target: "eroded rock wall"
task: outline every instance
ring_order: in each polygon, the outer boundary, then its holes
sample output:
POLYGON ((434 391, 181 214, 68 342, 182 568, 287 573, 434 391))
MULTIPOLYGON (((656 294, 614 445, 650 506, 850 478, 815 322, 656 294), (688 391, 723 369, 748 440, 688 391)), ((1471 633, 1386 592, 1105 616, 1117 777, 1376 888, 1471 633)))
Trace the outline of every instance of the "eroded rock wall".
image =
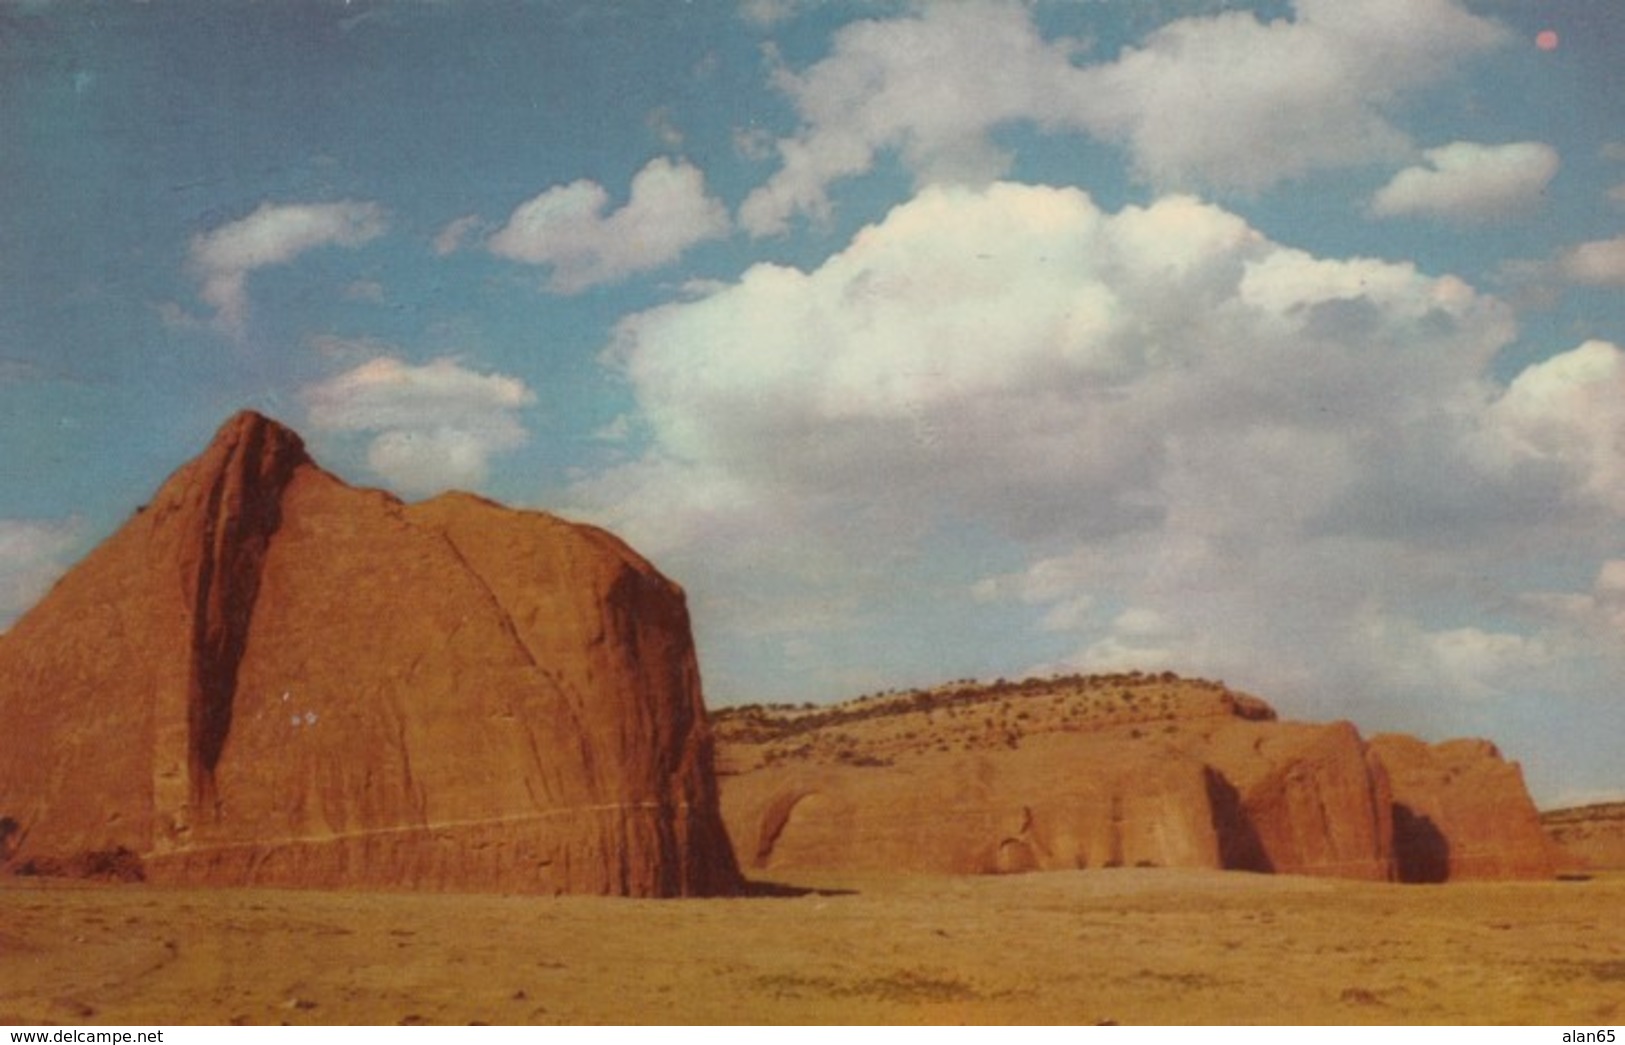
POLYGON ((1606 802, 1577 807, 1551 810, 1541 814, 1541 826, 1557 850, 1560 869, 1575 872, 1625 869, 1625 802, 1606 802))
POLYGON ((1032 685, 956 686, 817 709, 746 709, 721 716, 722 806, 743 865, 769 875, 804 869, 916 870, 943 873, 992 873, 1123 866, 1175 866, 1412 882, 1481 878, 1549 877, 1555 870, 1519 771, 1485 741, 1457 741, 1430 746, 1406 737, 1365 740, 1351 723, 1282 722, 1264 702, 1213 683, 1137 674, 1032 685))
POLYGON ((602 531, 456 494, 409 507, 382 492, 353 489, 312 464, 293 432, 248 413, 229 421, 205 453, 166 482, 152 503, 66 577, 0 644, 0 729, 15 740, 0 763, 0 811, 17 825, 8 846, 11 867, 65 865, 77 854, 125 849, 137 855, 148 878, 204 884, 364 885, 664 896, 731 893, 742 884, 718 809, 710 741, 683 592, 621 542, 602 531))
POLYGON ((1401 878, 1411 882, 1439 882, 1451 880, 1551 878, 1557 869, 1556 853, 1541 827, 1539 815, 1527 791, 1519 765, 1505 761, 1495 745, 1485 740, 1456 740, 1430 745, 1410 736, 1385 734, 1371 739, 1372 754, 1383 765, 1392 782, 1395 817, 1395 852, 1401 878))
POLYGON ((819 765, 725 778, 723 809, 745 867, 764 872, 807 869, 916 870, 936 873, 971 874, 1127 866, 1219 866, 1218 837, 1206 805, 1206 778, 1201 765, 1172 751, 1146 749, 1127 755, 1108 744, 1080 748, 1053 737, 1036 739, 1022 752, 932 753, 896 766, 819 765))

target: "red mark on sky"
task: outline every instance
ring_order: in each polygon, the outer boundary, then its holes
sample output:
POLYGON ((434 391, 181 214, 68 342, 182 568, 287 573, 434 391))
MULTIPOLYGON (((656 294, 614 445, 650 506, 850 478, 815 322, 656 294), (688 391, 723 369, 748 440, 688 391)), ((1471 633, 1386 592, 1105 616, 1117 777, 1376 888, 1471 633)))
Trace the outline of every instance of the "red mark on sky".
POLYGON ((1544 29, 1537 34, 1535 38, 1536 46, 1543 51, 1553 51, 1558 47, 1560 40, 1558 33, 1551 29, 1544 29))

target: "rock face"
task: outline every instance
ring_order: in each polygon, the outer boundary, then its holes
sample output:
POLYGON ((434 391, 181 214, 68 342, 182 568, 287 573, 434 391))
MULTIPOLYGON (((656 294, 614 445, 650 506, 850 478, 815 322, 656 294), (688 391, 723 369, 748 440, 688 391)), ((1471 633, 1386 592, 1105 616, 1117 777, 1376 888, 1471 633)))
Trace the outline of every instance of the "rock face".
POLYGON ((1281 723, 1267 704, 1214 683, 1134 673, 983 686, 963 684, 815 709, 733 708, 716 715, 724 813, 743 865, 765 872, 848 869, 980 873, 1143 865, 1250 870, 1375 880, 1428 881, 1472 877, 1548 877, 1554 872, 1549 850, 1531 843, 1524 811, 1534 814, 1518 770, 1480 741, 1430 746, 1402 737, 1365 741, 1351 724, 1281 723))
POLYGON ((1092 773, 1069 772, 1065 758, 1046 757, 1061 738, 1035 738, 1030 758, 1011 758, 992 752, 925 756, 894 767, 821 766, 799 771, 767 772, 726 779, 724 808, 745 863, 763 870, 911 869, 940 873, 996 873, 1130 865, 1219 866, 1218 838, 1205 814, 1207 781, 1199 765, 1183 760, 1162 764, 1110 758, 1103 750, 1078 752, 1095 763, 1092 773))
POLYGON ((1450 880, 1550 877, 1556 872, 1556 854, 1541 828, 1539 814, 1530 798, 1518 766, 1504 761, 1493 743, 1481 740, 1455 740, 1431 746, 1410 736, 1384 734, 1372 739, 1370 750, 1387 771, 1394 795, 1395 856, 1401 876, 1407 881, 1434 882, 1450 880))
POLYGON ((1559 849, 1564 867, 1573 870, 1625 870, 1625 802, 1611 802, 1548 811, 1540 815, 1541 825, 1547 836, 1559 849))
POLYGON ((456 493, 409 506, 382 492, 352 488, 314 465, 294 432, 248 412, 229 420, 203 455, 174 474, 143 509, 66 577, 0 641, 0 824, 11 823, 0 856, 13 870, 53 870, 114 853, 152 879, 190 883, 408 887, 667 896, 734 893, 742 884, 719 812, 710 741, 683 592, 608 533, 456 493))
POLYGON ((1202 763, 1215 781, 1212 815, 1221 840, 1222 868, 1319 875, 1382 881, 1396 877, 1392 846, 1391 794, 1386 776, 1373 762, 1357 730, 1347 721, 1324 725, 1272 722, 1224 723, 1192 731, 1183 748, 1183 756, 1202 763), (1225 799, 1233 791, 1234 804, 1225 799))

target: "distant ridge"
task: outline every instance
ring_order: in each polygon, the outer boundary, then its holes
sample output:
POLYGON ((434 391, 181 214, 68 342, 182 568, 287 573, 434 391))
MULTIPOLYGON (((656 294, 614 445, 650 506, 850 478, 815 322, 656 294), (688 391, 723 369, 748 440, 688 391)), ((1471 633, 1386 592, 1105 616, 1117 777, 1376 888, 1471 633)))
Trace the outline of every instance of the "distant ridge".
POLYGON ((1143 865, 1232 869, 1413 882, 1485 878, 1546 878, 1554 874, 1554 858, 1518 769, 1486 741, 1453 741, 1432 746, 1402 735, 1365 739, 1351 723, 1282 723, 1267 702, 1214 681, 1130 672, 977 683, 966 680, 928 689, 878 694, 827 707, 747 706, 714 712, 724 813, 742 865, 764 871, 860 869, 976 873, 1143 865))
POLYGON ((1625 801, 1592 804, 1546 811, 1540 815, 1542 827, 1564 855, 1568 868, 1582 870, 1625 870, 1625 801))

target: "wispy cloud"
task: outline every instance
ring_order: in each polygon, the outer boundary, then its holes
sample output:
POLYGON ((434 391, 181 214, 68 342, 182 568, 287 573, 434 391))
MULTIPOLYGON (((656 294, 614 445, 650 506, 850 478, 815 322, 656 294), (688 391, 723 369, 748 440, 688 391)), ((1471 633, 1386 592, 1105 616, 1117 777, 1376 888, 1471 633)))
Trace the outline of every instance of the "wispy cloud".
POLYGON ((766 28, 772 27, 793 17, 797 7, 797 0, 740 0, 740 15, 748 22, 766 28))
POLYGON ((353 363, 394 354, 398 351, 395 345, 382 339, 370 336, 345 337, 329 333, 319 333, 305 338, 305 345, 329 360, 341 363, 353 363))
POLYGON ((305 252, 326 246, 357 247, 379 237, 386 231, 387 223, 383 210, 374 203, 341 202, 324 204, 264 204, 248 216, 196 236, 191 242, 190 263, 200 283, 200 297, 214 309, 216 321, 228 334, 241 335, 249 314, 248 277, 259 269, 289 264, 305 252))
POLYGON ((803 72, 780 68, 776 79, 803 119, 799 132, 776 143, 781 167, 740 209, 741 223, 755 235, 777 234, 797 215, 822 216, 832 182, 871 170, 879 153, 893 150, 922 183, 953 181, 974 185, 1003 175, 1010 159, 993 141, 992 132, 1012 122, 1082 132, 1125 145, 1141 178, 1159 187, 1203 187, 1254 192, 1324 169, 1403 159, 1413 153, 1409 138, 1388 116, 1412 91, 1437 81, 1466 59, 1511 38, 1499 25, 1470 13, 1454 0, 1297 0, 1292 18, 1264 22, 1248 11, 1187 18, 1167 24, 1110 60, 1085 64, 1077 40, 1044 40, 1023 4, 981 1, 926 5, 907 17, 853 23, 837 33, 831 54, 803 72))
POLYGON ((466 215, 453 220, 445 225, 436 236, 433 242, 433 248, 436 254, 442 257, 448 256, 464 248, 484 224, 482 219, 477 215, 466 215))
POLYGON ((1558 271, 1568 280, 1583 285, 1609 287, 1625 287, 1625 235, 1608 239, 1585 242, 1563 253, 1558 262, 1558 271))
POLYGON ((1512 39, 1498 23, 1476 16, 1455 0, 1295 0, 1292 18, 1264 21, 1247 12, 1232 12, 1171 22, 1109 64, 1090 71, 1083 121, 1090 129, 1127 142, 1141 175, 1161 186, 1205 186, 1254 192, 1318 171, 1387 161, 1407 154, 1410 141, 1391 116, 1412 93, 1445 77, 1469 58, 1512 39))
POLYGON ((346 300, 376 304, 382 304, 386 300, 387 292, 383 284, 375 280, 366 279, 354 280, 343 289, 343 295, 346 300))

